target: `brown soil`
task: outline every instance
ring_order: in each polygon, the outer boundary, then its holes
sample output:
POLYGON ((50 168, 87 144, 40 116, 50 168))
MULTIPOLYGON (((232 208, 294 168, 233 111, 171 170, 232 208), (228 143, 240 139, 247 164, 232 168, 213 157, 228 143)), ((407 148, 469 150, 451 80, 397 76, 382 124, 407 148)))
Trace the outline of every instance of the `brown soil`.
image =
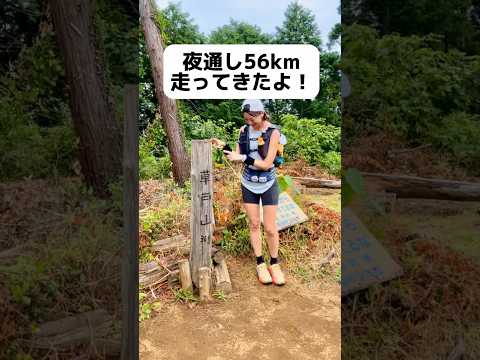
POLYGON ((231 257, 227 260, 234 290, 225 301, 215 300, 208 304, 200 304, 164 303, 156 316, 140 324, 140 359, 145 360, 172 360, 176 359, 189 360, 284 359, 307 360, 330 359, 340 359, 340 286, 332 280, 304 283, 287 273, 287 284, 282 287, 261 285, 256 279, 253 265, 250 259, 231 257))

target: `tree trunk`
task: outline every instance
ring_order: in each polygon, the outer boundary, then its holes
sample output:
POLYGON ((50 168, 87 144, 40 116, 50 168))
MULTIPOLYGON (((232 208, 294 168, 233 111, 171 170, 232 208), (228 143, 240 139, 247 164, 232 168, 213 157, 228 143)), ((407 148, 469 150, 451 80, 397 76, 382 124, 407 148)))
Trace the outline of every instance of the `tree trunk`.
POLYGON ((64 60, 65 73, 70 93, 70 107, 75 130, 80 140, 80 163, 86 183, 92 187, 98 196, 108 196, 108 182, 115 179, 122 173, 122 140, 119 125, 116 121, 111 100, 109 96, 103 69, 103 63, 95 46, 96 40, 94 25, 95 7, 95 0, 50 0, 52 15, 58 44, 64 60))
POLYGON ((431 179, 411 176, 397 175, 392 175, 373 173, 361 173, 365 180, 368 187, 395 193, 397 198, 417 198, 447 200, 468 201, 480 201, 480 183, 474 183, 436 179, 431 179))
POLYGON ((151 65, 154 82, 161 115, 167 136, 167 144, 172 162, 173 176, 176 182, 181 185, 190 178, 190 160, 185 149, 183 131, 178 119, 177 110, 175 100, 167 97, 163 91, 163 55, 164 47, 160 32, 153 20, 153 14, 151 0, 140 0, 140 19, 143 29, 147 48, 151 65))

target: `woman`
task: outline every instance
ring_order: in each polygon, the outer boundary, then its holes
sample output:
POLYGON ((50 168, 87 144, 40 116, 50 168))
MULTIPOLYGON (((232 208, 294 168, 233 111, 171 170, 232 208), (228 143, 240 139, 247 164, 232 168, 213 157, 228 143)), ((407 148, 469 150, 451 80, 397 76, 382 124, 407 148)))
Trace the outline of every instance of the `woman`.
POLYGON ((249 222, 251 244, 257 260, 257 273, 259 281, 264 284, 285 285, 285 278, 278 262, 279 242, 279 236, 276 224, 276 212, 278 204, 279 191, 274 164, 281 136, 280 131, 268 121, 268 117, 261 100, 245 100, 242 105, 242 113, 247 125, 243 126, 240 130, 239 141, 234 152, 226 150, 224 152, 230 161, 240 161, 244 163, 244 168, 241 181, 242 194, 244 206, 249 222), (263 221, 270 257, 270 263, 268 268, 262 255, 262 248, 260 222, 260 200, 263 207, 263 221))

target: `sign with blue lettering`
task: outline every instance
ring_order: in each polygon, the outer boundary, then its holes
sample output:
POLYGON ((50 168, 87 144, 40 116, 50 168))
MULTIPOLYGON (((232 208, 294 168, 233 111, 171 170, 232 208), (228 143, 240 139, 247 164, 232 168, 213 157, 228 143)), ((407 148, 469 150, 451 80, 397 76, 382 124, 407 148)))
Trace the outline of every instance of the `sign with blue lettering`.
POLYGON ((367 229, 351 209, 342 209, 342 273, 341 285, 342 296, 368 287, 373 284, 390 280, 403 274, 403 270, 391 257, 384 248, 377 240, 367 229))
MULTIPOLYGON (((276 221, 277 227, 279 231, 300 223, 307 221, 308 217, 289 195, 285 192, 279 193, 279 202, 276 215, 276 221)), ((261 220, 263 223, 263 209, 264 208, 260 207, 260 212, 261 220)))

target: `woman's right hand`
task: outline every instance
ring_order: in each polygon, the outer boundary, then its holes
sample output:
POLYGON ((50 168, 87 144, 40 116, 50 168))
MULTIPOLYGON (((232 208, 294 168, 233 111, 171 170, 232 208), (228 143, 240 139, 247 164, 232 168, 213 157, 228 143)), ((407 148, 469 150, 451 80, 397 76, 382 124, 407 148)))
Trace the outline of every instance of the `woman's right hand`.
POLYGON ((245 159, 245 155, 240 154, 236 152, 224 150, 223 152, 226 154, 227 158, 231 161, 244 161, 245 159))
POLYGON ((211 138, 210 141, 214 147, 220 149, 224 147, 225 146, 225 142, 223 142, 223 141, 216 138, 211 138))

